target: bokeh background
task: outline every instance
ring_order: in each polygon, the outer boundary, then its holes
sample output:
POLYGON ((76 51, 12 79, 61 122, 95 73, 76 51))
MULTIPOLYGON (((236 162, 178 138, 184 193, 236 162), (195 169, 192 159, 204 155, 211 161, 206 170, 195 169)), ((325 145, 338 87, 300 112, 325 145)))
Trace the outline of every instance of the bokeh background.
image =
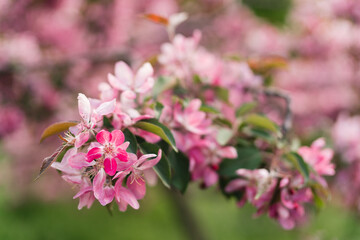
POLYGON ((187 221, 193 222, 206 239, 360 239, 359 199, 360 187, 360 149, 357 145, 360 141, 359 95, 360 79, 360 3, 356 0, 153 0, 143 1, 109 0, 0 0, 0 239, 104 239, 108 238, 137 239, 189 239, 187 221), (188 36, 197 28, 203 32, 202 45, 221 56, 249 59, 277 56, 286 59, 288 66, 265 76, 266 84, 279 88, 291 97, 294 116, 294 133, 299 134, 305 144, 320 136, 325 136, 331 146, 337 149, 336 163, 338 168, 338 176, 331 179, 332 199, 324 209, 309 216, 310 220, 298 229, 284 232, 276 223, 264 216, 254 219, 251 207, 237 208, 233 201, 224 198, 216 187, 203 190, 194 182, 185 195, 174 200, 174 195, 160 186, 150 189, 139 210, 122 213, 115 211, 112 217, 103 206, 95 205, 89 210, 77 211, 77 201, 71 199, 74 193, 55 171, 49 170, 40 180, 33 182, 43 158, 51 153, 59 142, 54 138, 39 144, 40 132, 52 122, 78 118, 75 101, 78 91, 96 98, 99 83, 105 80, 108 72, 112 72, 114 63, 121 59, 138 67, 143 61, 151 59, 159 52, 160 46, 169 39, 164 28, 145 19, 143 14, 152 13, 167 17, 174 13, 183 11, 189 14, 189 19, 178 27, 178 32, 188 36), (189 216, 184 221, 183 208, 187 209, 189 216))

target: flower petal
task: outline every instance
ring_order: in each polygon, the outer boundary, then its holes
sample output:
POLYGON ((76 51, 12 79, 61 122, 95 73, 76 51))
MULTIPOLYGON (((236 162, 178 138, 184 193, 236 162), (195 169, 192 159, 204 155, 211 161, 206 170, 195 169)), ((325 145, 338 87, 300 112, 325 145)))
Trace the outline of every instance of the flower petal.
POLYGON ((126 151, 122 149, 119 148, 115 151, 117 151, 116 156, 119 160, 123 162, 127 162, 128 160, 128 155, 126 151))
POLYGON ((117 163, 115 159, 113 158, 109 159, 111 158, 106 158, 104 161, 104 169, 107 174, 111 176, 115 175, 117 168, 117 163))
POLYGON ((87 156, 87 161, 89 162, 93 161, 93 160, 101 157, 102 155, 102 149, 97 147, 96 147, 92 148, 92 149, 88 151, 87 156))
POLYGON ((87 161, 88 159, 86 154, 84 153, 79 153, 70 157, 68 161, 70 166, 75 169, 80 169, 84 167, 88 167, 94 165, 87 161))
MULTIPOLYGON (((159 149, 157 157, 151 160, 149 160, 145 162, 138 167, 139 170, 145 170, 151 168, 157 164, 161 159, 162 155, 162 153, 161 149, 159 149)), ((145 155, 144 155, 138 160, 141 161, 144 156, 147 156, 145 155)), ((149 153, 148 155, 150 155, 149 153)))
POLYGON ((129 178, 128 176, 127 183, 129 190, 131 190, 134 195, 135 195, 136 199, 140 199, 144 198, 146 192, 146 188, 145 181, 140 177, 136 178, 132 173, 129 178))
POLYGON ((138 88, 142 87, 147 80, 148 78, 152 77, 153 73, 153 68, 150 63, 146 62, 148 63, 143 64, 139 69, 136 74, 135 79, 135 86, 136 92, 138 88))
POLYGON ((86 132, 83 132, 76 136, 75 141, 75 147, 78 148, 82 146, 83 144, 87 142, 90 136, 90 133, 88 131, 84 131, 86 132))
POLYGON ((237 152, 235 148, 230 146, 228 147, 224 147, 219 149, 218 151, 218 155, 223 158, 228 158, 232 159, 237 158, 237 152))
POLYGON ((116 99, 113 99, 113 100, 106 102, 102 103, 99 107, 97 107, 95 111, 96 113, 97 114, 101 116, 110 114, 114 112, 116 105, 116 99))
POLYGON ((78 107, 79 113, 81 117, 86 123, 90 122, 90 121, 92 110, 89 99, 83 94, 81 93, 79 93, 78 98, 78 107))
POLYGON ((113 130, 111 133, 111 143, 113 143, 116 145, 114 146, 119 146, 124 143, 125 137, 122 131, 120 130, 113 130))
POLYGON ((139 208, 139 204, 134 194, 128 189, 120 185, 122 184, 118 180, 115 186, 115 197, 117 202, 120 203, 123 201, 129 204, 129 205, 135 209, 137 209, 139 208))
POLYGON ((105 144, 110 142, 111 140, 111 136, 110 132, 109 132, 106 130, 102 130, 96 135, 96 139, 100 144, 105 145, 105 144))
POLYGON ((105 206, 106 205, 112 201, 115 195, 114 188, 112 187, 104 187, 104 184, 106 180, 106 174, 103 168, 101 168, 95 177, 93 181, 93 189, 95 198, 99 201, 101 205, 105 206))
POLYGON ((121 82, 125 83, 128 85, 130 85, 134 76, 133 77, 133 72, 131 68, 124 62, 122 61, 120 61, 115 64, 115 74, 117 78, 121 80, 121 82))

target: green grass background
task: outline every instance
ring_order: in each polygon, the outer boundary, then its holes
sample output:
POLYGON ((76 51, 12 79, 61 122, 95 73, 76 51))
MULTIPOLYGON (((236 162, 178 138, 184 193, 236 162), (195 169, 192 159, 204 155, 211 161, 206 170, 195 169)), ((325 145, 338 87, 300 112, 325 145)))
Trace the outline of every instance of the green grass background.
MULTIPOLYGON (((22 204, 15 204, 3 195, 0 204, 0 239, 31 240, 85 239, 89 240, 96 239, 169 239, 174 240, 189 239, 180 222, 177 214, 176 207, 166 191, 163 187, 150 188, 145 199, 141 201, 141 206, 139 210, 130 210, 124 213, 115 210, 113 216, 110 216, 106 209, 96 204, 90 209, 77 210, 77 200, 72 200, 70 195, 55 201, 45 202, 34 199, 23 199, 22 204)), ((256 219, 252 218, 254 210, 249 206, 240 209, 236 207, 234 201, 223 198, 216 188, 205 190, 197 190, 197 186, 192 186, 185 197, 191 211, 201 230, 207 239, 213 240, 218 239, 279 239, 315 239, 342 239, 351 240, 360 239, 360 223, 355 215, 335 206, 329 206, 313 217, 312 221, 298 229, 289 231, 282 230, 276 222, 264 216, 256 219)))

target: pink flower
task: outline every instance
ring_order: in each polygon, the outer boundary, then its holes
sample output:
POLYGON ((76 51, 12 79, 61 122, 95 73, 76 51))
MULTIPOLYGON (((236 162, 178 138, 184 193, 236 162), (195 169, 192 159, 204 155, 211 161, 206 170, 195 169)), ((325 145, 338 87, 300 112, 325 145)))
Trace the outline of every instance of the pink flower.
POLYGON ((199 110, 201 106, 201 100, 197 99, 193 99, 183 110, 180 104, 175 105, 174 113, 174 117, 175 121, 183 127, 190 132, 197 134, 205 134, 209 133, 209 127, 211 123, 211 120, 206 118, 206 113, 203 112, 199 110))
POLYGON ((90 136, 89 130, 93 129, 96 125, 96 124, 102 120, 102 116, 107 115, 114 112, 116 103, 116 100, 114 99, 110 101, 102 103, 95 102, 91 104, 89 99, 85 95, 80 93, 78 96, 78 107, 80 115, 82 119, 82 122, 76 126, 69 128, 70 132, 76 137, 68 136, 69 142, 73 141, 76 148, 80 147, 87 142, 90 136), (95 109, 94 105, 97 105, 95 109))
POLYGON ((84 127, 89 129, 94 128, 97 123, 102 120, 102 116, 107 115, 111 113, 115 110, 116 100, 114 99, 110 101, 98 104, 97 105, 94 109, 95 101, 93 105, 92 105, 89 99, 83 94, 79 93, 78 98, 78 107, 80 115, 82 119, 82 122, 84 127))
POLYGON ((138 159, 135 160, 136 155, 132 154, 131 155, 133 158, 134 162, 131 168, 131 173, 128 178, 127 181, 127 185, 129 189, 133 192, 137 199, 142 199, 145 195, 146 192, 145 181, 144 177, 150 178, 156 178, 154 171, 152 169, 160 160, 162 155, 162 151, 160 149, 158 153, 159 154, 147 154, 142 156, 138 159), (155 159, 148 160, 146 160, 150 158, 154 158, 155 159))
POLYGON ((93 187, 90 181, 88 180, 84 181, 80 184, 80 189, 78 193, 72 198, 74 199, 79 198, 79 203, 78 208, 79 210, 83 208, 85 206, 89 209, 92 205, 95 199, 93 192, 93 187))
POLYGON ((93 181, 93 189, 95 198, 100 202, 100 204, 104 206, 112 202, 114 198, 115 194, 114 186, 112 186, 111 178, 108 177, 105 172, 103 168, 101 168, 95 177, 93 181))
POLYGON ((115 185, 115 199, 119 207, 119 210, 123 212, 126 211, 128 205, 135 209, 139 209, 139 204, 135 195, 133 192, 121 185, 126 175, 122 175, 117 181, 115 185))
POLYGON ((72 168, 69 162, 70 159, 77 154, 77 152, 76 148, 70 148, 65 154, 61 162, 56 162, 52 163, 51 167, 55 168, 63 173, 62 178, 66 181, 70 183, 79 184, 81 184, 82 180, 82 174, 80 170, 78 169, 72 168))
POLYGON ((115 76, 112 74, 108 74, 108 78, 109 82, 115 89, 123 91, 130 90, 136 93, 140 93, 144 94, 151 90, 154 84, 153 73, 153 69, 150 63, 146 63, 140 67, 135 75, 130 67, 124 62, 121 61, 116 63, 115 68, 115 76))
POLYGON ((298 151, 299 154, 303 157, 304 161, 311 165, 314 169, 319 175, 334 175, 335 173, 335 168, 334 164, 330 163, 334 153, 332 149, 328 148, 324 148, 325 146, 325 141, 322 137, 312 143, 311 147, 307 147, 305 146, 301 147, 298 151))
POLYGON ((258 215, 262 210, 262 209, 271 199, 273 195, 276 186, 277 180, 275 177, 274 173, 270 172, 266 169, 260 169, 252 170, 244 169, 240 169, 235 172, 242 178, 235 179, 228 183, 225 189, 226 192, 234 192, 242 190, 246 190, 245 191, 244 197, 238 202, 238 206, 241 206, 247 202, 245 201, 251 202, 254 206, 258 208, 258 215))
POLYGON ((115 130, 111 132, 111 133, 105 130, 101 130, 96 136, 96 139, 100 145, 89 150, 87 154, 87 161, 90 162, 94 160, 99 158, 104 157, 104 163, 103 161, 104 168, 106 173, 112 176, 116 173, 117 167, 117 159, 124 162, 128 160, 126 149, 129 144, 128 142, 124 142, 125 138, 123 132, 119 130, 115 130))
POLYGON ((85 206, 90 208, 95 198, 93 193, 93 189, 89 176, 83 173, 79 164, 75 164, 75 162, 84 164, 83 166, 89 166, 94 165, 85 161, 85 156, 81 153, 77 153, 77 148, 70 148, 66 153, 63 158, 61 162, 54 162, 51 166, 56 169, 61 171, 63 173, 62 178, 66 181, 70 183, 75 184, 80 186, 80 191, 72 198, 79 198, 79 202, 78 209, 80 209, 85 206))

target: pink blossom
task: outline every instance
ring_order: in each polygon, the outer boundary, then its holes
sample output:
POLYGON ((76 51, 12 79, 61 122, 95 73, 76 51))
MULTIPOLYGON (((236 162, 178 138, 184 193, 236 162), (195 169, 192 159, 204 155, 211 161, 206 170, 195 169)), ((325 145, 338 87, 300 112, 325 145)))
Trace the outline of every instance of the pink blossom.
POLYGON ((335 173, 335 168, 334 164, 330 163, 333 157, 333 150, 329 148, 324 148, 325 146, 325 141, 322 137, 312 143, 311 147, 308 147, 304 146, 299 149, 298 152, 304 159, 304 161, 311 165, 319 175, 334 175, 335 173))
POLYGON ((134 154, 129 153, 129 161, 131 162, 131 166, 123 171, 118 173, 114 178, 120 177, 124 175, 130 174, 127 179, 127 186, 131 191, 135 195, 136 199, 141 199, 145 196, 146 190, 145 181, 144 177, 152 183, 156 177, 155 172, 151 169, 160 161, 163 151, 159 150, 158 154, 149 154, 143 155, 139 158, 134 154), (154 159, 147 160, 152 157, 154 159))
POLYGON ((108 79, 110 83, 114 88, 118 90, 125 91, 130 90, 136 93, 144 94, 151 90, 154 84, 153 73, 153 69, 150 63, 146 63, 140 67, 138 71, 134 74, 131 68, 124 62, 121 61, 116 63, 115 68, 115 76, 112 74, 108 74, 108 79))
POLYGON ((78 107, 80 115, 82 119, 82 123, 84 127, 89 129, 94 128, 97 123, 102 120, 102 116, 112 113, 114 111, 116 103, 116 100, 114 99, 110 101, 98 104, 97 105, 95 109, 94 106, 96 104, 91 104, 90 100, 83 94, 80 93, 78 96, 78 107))
POLYGON ((175 121, 188 131, 197 134, 204 134, 209 133, 209 127, 211 123, 210 119, 206 119, 206 113, 199 110, 202 104, 200 99, 195 99, 190 101, 188 105, 183 109, 182 108, 180 104, 175 105, 174 113, 174 117, 175 121))
POLYGON ((101 168, 95 177, 93 181, 93 189, 95 198, 100 202, 100 204, 104 206, 112 202, 114 198, 115 194, 114 186, 112 186, 111 179, 112 178, 107 177, 107 176, 103 168, 101 168))
POLYGON ((124 134, 119 130, 115 130, 111 132, 111 133, 105 130, 101 130, 96 136, 96 140, 100 143, 97 147, 91 148, 87 154, 87 161, 90 162, 94 160, 99 158, 104 157, 104 163, 103 161, 104 168, 106 173, 112 176, 116 173, 117 167, 117 160, 125 162, 128 160, 128 156, 126 152, 126 148, 130 144, 127 142, 124 143, 125 139, 124 134))

